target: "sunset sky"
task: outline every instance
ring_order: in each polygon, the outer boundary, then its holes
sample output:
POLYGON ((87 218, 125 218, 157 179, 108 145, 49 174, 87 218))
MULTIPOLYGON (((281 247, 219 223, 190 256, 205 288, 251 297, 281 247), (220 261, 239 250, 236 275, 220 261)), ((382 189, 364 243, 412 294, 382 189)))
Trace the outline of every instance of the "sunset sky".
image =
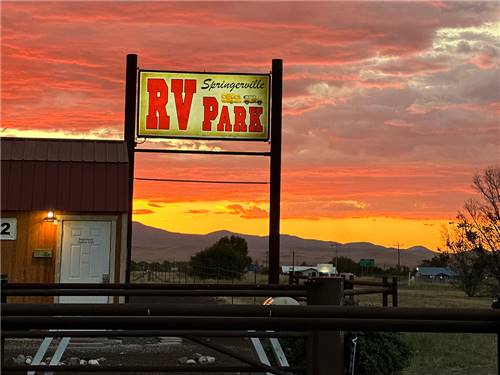
MULTIPOLYGON (((444 2, 440 1, 390 2, 1 2, 1 96, 2 136, 123 139, 125 58, 127 53, 138 53, 140 68, 163 70, 269 73, 273 57, 284 60, 282 191, 282 233, 339 242, 368 241, 390 247, 402 242, 404 248, 422 244, 434 250, 441 245, 440 230, 452 220, 465 199, 472 197, 471 176, 490 165, 500 165, 500 76, 499 72, 500 10, 499 2, 444 2)), ((226 229, 242 233, 266 235, 268 230, 268 186, 188 184, 135 181, 134 220, 171 231, 197 234, 226 229)), ((139 155, 136 161, 136 177, 156 178, 269 181, 269 159, 260 157, 230 156, 139 155)), ((270 149, 266 142, 176 141, 146 141, 139 147, 262 151, 270 149)))

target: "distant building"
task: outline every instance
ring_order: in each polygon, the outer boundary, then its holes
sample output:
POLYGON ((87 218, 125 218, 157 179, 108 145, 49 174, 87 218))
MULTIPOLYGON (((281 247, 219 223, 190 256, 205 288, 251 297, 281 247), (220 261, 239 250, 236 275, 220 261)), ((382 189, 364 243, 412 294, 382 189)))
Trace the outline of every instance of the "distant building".
POLYGON ((332 264, 319 264, 316 266, 281 266, 282 274, 287 275, 292 272, 296 275, 313 277, 322 276, 329 276, 337 274, 336 269, 332 264))
POLYGON ((446 282, 454 279, 457 275, 455 271, 448 267, 417 267, 416 278, 423 281, 446 282))

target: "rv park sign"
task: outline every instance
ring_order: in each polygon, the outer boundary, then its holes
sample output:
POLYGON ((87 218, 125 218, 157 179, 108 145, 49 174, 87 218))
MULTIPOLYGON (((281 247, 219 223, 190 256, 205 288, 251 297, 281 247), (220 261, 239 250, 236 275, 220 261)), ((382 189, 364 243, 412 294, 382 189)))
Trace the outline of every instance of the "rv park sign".
POLYGON ((270 75, 260 74, 193 73, 187 72, 149 71, 139 70, 137 137, 180 138, 265 141, 269 139, 270 75))

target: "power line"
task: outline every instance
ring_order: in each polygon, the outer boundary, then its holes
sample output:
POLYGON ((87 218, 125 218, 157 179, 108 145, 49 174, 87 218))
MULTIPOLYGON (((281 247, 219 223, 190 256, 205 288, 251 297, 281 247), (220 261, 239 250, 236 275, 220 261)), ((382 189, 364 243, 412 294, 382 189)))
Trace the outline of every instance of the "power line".
POLYGON ((258 185, 266 185, 270 183, 266 181, 262 182, 258 181, 232 181, 210 180, 201 180, 179 179, 169 179, 151 178, 147 178, 135 177, 134 180, 145 181, 168 182, 191 183, 196 183, 219 184, 235 184, 258 185))

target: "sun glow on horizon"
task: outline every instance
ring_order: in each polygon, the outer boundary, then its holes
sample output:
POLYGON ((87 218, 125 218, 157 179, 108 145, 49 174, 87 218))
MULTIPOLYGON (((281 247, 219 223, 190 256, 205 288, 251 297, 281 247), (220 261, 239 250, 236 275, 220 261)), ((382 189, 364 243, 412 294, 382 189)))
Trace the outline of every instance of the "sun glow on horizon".
MULTIPOLYGON (((281 219, 281 233, 297 236, 302 238, 345 243, 350 242, 367 242, 388 247, 395 247, 398 242, 405 248, 421 245, 435 251, 442 246, 441 239, 442 228, 447 225, 450 219, 416 219, 376 216, 368 217, 347 217, 343 218, 327 217, 307 218, 293 217, 281 219)), ((245 234, 267 236, 269 223, 266 208, 246 202, 221 201, 211 202, 203 202, 156 203, 136 198, 134 202, 134 211, 133 220, 143 224, 173 232, 189 234, 205 234, 221 230, 227 230, 238 233, 245 234)))

